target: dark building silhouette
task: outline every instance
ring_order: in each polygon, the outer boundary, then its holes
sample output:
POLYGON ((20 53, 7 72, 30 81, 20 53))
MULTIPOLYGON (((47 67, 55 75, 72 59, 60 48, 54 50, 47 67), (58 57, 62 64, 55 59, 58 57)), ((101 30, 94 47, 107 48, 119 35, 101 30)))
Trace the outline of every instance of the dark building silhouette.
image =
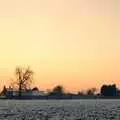
POLYGON ((103 85, 101 88, 101 95, 104 96, 111 96, 112 97, 117 96, 117 89, 115 84, 111 85, 103 85))

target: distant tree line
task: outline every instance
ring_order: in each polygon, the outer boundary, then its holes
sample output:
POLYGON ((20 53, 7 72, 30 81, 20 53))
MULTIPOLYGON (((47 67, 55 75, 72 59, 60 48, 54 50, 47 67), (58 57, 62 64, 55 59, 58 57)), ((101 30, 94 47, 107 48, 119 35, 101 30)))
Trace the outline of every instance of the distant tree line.
MULTIPOLYGON (((98 96, 109 97, 113 97, 120 96, 120 91, 116 86, 115 84, 111 85, 102 85, 101 89, 100 87, 100 92, 99 93, 95 92, 98 90, 96 88, 92 88, 85 91, 87 92, 81 92, 83 91, 76 93, 78 94, 72 93, 66 93, 63 86, 62 85, 58 85, 53 88, 53 89, 48 91, 48 95, 53 96, 59 96, 68 95, 73 96, 71 95, 84 96, 98 96)), ((1 95, 5 95, 7 91, 7 90, 6 86, 4 86, 2 91, 1 94, 1 95)))
MULTIPOLYGON (((14 86, 15 85, 19 93, 19 96, 21 96, 21 93, 23 90, 30 89, 30 85, 31 85, 33 78, 32 80, 33 76, 33 71, 29 68, 25 68, 17 67, 15 71, 16 79, 14 83, 12 85, 14 86)), ((79 91, 76 95, 81 96, 96 96, 111 97, 120 96, 120 91, 116 86, 116 84, 112 84, 114 85, 102 85, 99 92, 97 94, 97 89, 95 88, 91 88, 85 91, 86 92, 79 91)), ((55 86, 52 90, 48 90, 48 95, 56 96, 69 95, 74 95, 76 94, 70 93, 66 93, 64 87, 62 85, 59 85, 55 86)), ((1 94, 1 95, 5 95, 7 91, 7 90, 6 86, 4 86, 2 91, 1 94)), ((13 87, 12 89, 14 89, 13 87)))

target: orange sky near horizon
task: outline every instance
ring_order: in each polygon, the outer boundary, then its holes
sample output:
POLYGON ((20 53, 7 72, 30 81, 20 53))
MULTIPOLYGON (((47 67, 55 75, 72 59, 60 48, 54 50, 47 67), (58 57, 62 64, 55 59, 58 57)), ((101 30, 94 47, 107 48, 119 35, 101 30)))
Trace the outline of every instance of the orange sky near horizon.
POLYGON ((0 63, 0 71, 1 87, 5 84, 9 83, 9 81, 14 75, 14 69, 18 66, 30 66, 35 73, 34 77, 35 81, 35 85, 42 89, 52 88, 54 85, 60 84, 64 86, 67 91, 71 91, 73 92, 86 89, 91 87, 95 87, 99 88, 102 84, 107 83, 117 83, 119 88, 120 78, 120 33, 119 35, 120 27, 120 7, 120 0, 19 0, 21 1, 13 0, 0 0, 0 56, 1 54, 0 63))

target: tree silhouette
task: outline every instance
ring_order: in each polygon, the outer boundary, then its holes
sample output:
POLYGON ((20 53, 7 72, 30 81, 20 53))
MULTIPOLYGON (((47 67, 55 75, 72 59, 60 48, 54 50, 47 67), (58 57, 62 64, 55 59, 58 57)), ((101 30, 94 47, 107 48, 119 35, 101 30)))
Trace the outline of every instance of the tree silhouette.
POLYGON ((86 94, 82 91, 79 91, 78 90, 77 95, 81 95, 82 96, 86 94))
POLYGON ((21 96, 22 90, 25 90, 29 88, 32 82, 33 71, 29 69, 31 68, 27 67, 29 68, 25 68, 17 67, 15 71, 16 77, 17 78, 16 82, 18 86, 19 96, 21 96))
POLYGON ((87 95, 95 95, 95 92, 98 90, 96 88, 92 88, 87 90, 87 95))
POLYGON ((4 86, 2 91, 1 94, 2 95, 6 95, 7 91, 6 86, 4 86))
POLYGON ((54 87, 51 93, 51 94, 60 95, 64 94, 64 90, 63 86, 59 85, 58 85, 54 87))

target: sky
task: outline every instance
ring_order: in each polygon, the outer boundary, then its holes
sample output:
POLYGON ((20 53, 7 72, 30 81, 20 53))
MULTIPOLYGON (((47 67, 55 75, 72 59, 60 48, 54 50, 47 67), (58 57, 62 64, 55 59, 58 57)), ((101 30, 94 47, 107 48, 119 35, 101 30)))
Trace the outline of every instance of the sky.
POLYGON ((102 84, 109 84, 116 83, 119 88, 120 82, 120 33, 119 35, 120 27, 120 0, 18 0, 0 0, 0 62, 0 78, 1 82, 0 87, 2 88, 3 85, 8 85, 10 79, 14 79, 14 71, 17 65, 23 67, 30 66, 34 73, 34 85, 38 87, 43 90, 52 88, 58 84, 64 85, 66 91, 71 91, 73 92, 86 89, 93 87, 99 88, 102 84))

